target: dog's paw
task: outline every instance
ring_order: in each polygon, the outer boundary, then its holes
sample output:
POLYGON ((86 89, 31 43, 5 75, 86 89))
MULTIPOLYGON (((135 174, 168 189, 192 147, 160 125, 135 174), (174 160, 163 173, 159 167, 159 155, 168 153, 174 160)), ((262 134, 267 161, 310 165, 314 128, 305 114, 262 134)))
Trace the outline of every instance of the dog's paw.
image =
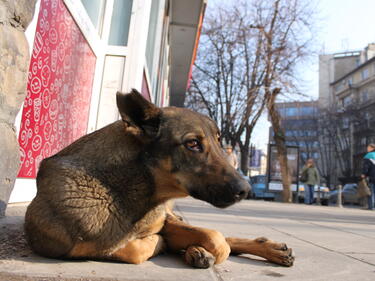
POLYGON ((186 251, 184 257, 185 260, 187 264, 193 267, 200 268, 208 268, 212 266, 215 262, 215 257, 209 252, 203 248, 198 246, 190 246, 186 251))
POLYGON ((287 247, 288 246, 284 243, 278 243, 268 239, 264 237, 261 237, 254 240, 259 244, 263 244, 264 249, 264 253, 263 257, 272 262, 281 265, 289 267, 293 265, 295 258, 294 254, 292 249, 287 247))

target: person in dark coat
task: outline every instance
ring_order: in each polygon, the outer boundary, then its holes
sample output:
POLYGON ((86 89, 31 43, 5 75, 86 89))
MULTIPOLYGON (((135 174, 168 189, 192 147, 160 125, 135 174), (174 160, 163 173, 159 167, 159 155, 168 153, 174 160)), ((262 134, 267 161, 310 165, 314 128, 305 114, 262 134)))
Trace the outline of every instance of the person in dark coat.
POLYGON ((362 176, 360 177, 364 178, 368 177, 369 179, 369 186, 371 193, 371 194, 368 198, 368 207, 369 211, 374 209, 375 197, 375 144, 369 144, 367 148, 367 152, 368 152, 365 156, 363 160, 363 165, 362 176))
POLYGON ((311 158, 307 160, 305 165, 302 170, 301 175, 305 173, 306 173, 306 177, 304 181, 303 182, 305 186, 304 189, 304 200, 305 204, 313 204, 314 200, 314 188, 315 186, 320 184, 320 178, 319 173, 312 158, 311 158))

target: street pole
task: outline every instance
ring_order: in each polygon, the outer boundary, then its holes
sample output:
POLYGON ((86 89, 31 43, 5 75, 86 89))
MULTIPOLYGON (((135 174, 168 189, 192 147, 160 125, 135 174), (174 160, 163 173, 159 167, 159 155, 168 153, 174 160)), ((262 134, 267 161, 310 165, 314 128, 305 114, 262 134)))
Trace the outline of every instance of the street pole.
POLYGON ((317 205, 321 205, 321 199, 320 190, 320 186, 318 183, 317 201, 317 203, 316 201, 317 205))
POLYGON ((337 203, 337 207, 342 208, 342 185, 338 185, 338 194, 337 203))

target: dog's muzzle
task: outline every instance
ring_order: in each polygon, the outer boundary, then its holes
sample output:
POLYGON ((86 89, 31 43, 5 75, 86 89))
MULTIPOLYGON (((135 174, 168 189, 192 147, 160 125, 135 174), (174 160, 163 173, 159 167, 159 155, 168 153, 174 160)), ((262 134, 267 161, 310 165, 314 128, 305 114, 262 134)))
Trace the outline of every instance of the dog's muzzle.
POLYGON ((226 183, 221 184, 211 185, 204 189, 200 188, 194 189, 191 190, 190 195, 195 198, 208 202, 216 207, 223 208, 227 207, 247 197, 250 190, 250 185, 246 180, 242 179, 236 179, 226 183))

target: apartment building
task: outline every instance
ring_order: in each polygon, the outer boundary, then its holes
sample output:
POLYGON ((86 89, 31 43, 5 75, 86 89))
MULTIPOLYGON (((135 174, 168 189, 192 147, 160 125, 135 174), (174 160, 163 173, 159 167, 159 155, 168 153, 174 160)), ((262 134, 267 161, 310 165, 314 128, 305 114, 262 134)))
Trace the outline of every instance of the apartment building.
MULTIPOLYGON (((307 159, 312 158, 319 162, 320 157, 318 127, 318 122, 317 118, 318 114, 318 101, 306 101, 304 102, 287 102, 277 103, 276 106, 281 118, 281 125, 285 132, 286 145, 293 146, 298 146, 300 151, 300 158, 299 162, 301 167, 307 159)), ((270 131, 270 141, 272 144, 274 133, 271 126, 270 131)))
POLYGON ((326 149, 331 159, 336 159, 335 169, 338 177, 352 179, 360 174, 362 158, 366 150, 366 145, 375 141, 375 132, 372 125, 375 119, 375 44, 371 43, 364 50, 326 55, 320 55, 319 60, 319 105, 322 115, 327 121, 322 124, 326 133, 322 137, 321 144, 330 147, 326 149))
POLYGON ((367 144, 375 142, 375 129, 373 125, 375 121, 375 56, 360 65, 340 78, 330 84, 334 97, 337 114, 342 121, 339 128, 343 139, 342 146, 343 150, 349 157, 350 164, 349 167, 353 172, 353 176, 360 174, 362 159, 366 151, 367 144))

